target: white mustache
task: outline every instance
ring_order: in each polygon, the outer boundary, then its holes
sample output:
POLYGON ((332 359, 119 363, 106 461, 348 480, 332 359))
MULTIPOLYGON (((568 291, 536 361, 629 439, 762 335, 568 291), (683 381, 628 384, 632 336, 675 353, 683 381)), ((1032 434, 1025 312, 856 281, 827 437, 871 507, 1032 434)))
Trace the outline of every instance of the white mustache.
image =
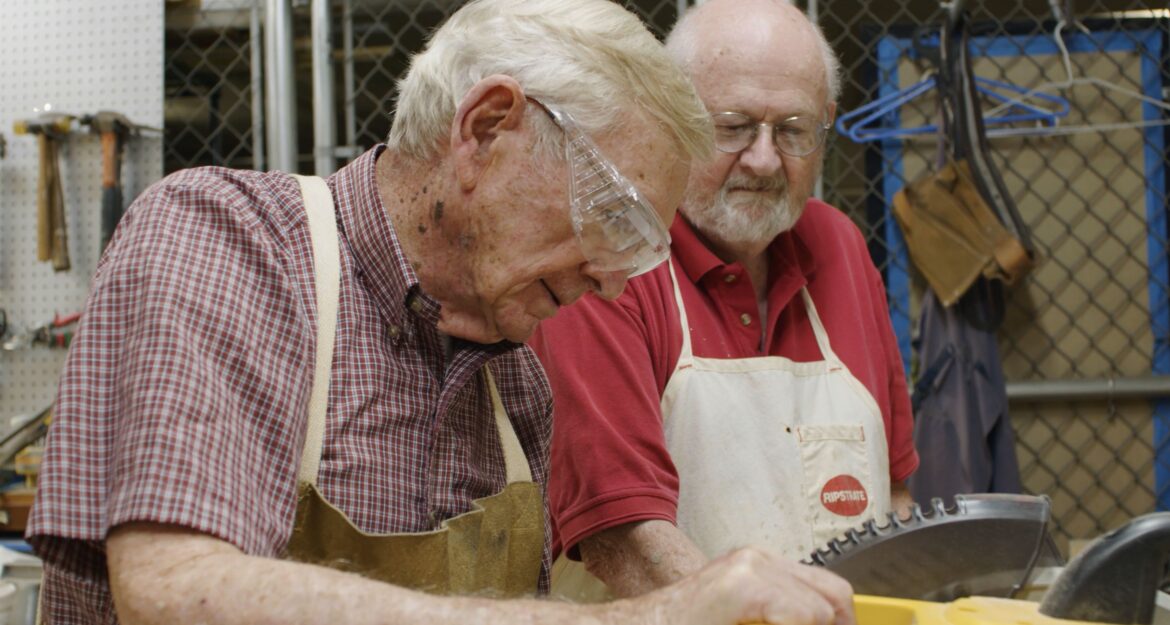
POLYGON ((741 189, 751 191, 774 191, 778 192, 783 191, 787 188, 787 183, 784 179, 772 177, 768 178, 763 178, 742 176, 738 176, 728 180, 723 186, 723 192, 726 193, 733 189, 741 189))

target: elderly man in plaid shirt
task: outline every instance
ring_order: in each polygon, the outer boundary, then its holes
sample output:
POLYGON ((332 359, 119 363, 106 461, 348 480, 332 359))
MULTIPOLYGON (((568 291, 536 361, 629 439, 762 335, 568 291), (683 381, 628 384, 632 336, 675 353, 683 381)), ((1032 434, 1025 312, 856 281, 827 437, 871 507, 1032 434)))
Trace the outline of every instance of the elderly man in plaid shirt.
POLYGON ((41 615, 45 623, 586 623, 851 623, 849 586, 837 577, 753 551, 738 552, 657 593, 632 601, 587 607, 533 598, 548 586, 548 545, 543 500, 552 412, 548 381, 525 341, 538 323, 587 293, 616 298, 629 278, 662 263, 669 251, 668 225, 680 201, 690 160, 710 153, 709 119, 688 82, 636 17, 607 0, 476 0, 438 29, 403 81, 390 138, 325 180, 212 168, 180 172, 151 187, 129 210, 99 267, 81 328, 65 368, 29 538, 46 563, 41 615))

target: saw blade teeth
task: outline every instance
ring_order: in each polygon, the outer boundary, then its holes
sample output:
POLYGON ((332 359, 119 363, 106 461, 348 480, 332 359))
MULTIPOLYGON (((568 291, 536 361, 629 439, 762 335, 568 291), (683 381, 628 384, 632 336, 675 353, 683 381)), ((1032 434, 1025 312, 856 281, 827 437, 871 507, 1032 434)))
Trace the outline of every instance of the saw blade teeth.
POLYGON ((921 507, 917 503, 913 503, 911 507, 911 517, 918 521, 922 521, 926 518, 921 507))
POLYGON ((809 566, 819 566, 823 567, 827 565, 827 562, 821 554, 819 549, 804 559, 800 560, 801 564, 809 566))
POLYGON ((935 514, 941 517, 946 515, 947 511, 945 503, 942 498, 934 497, 931 501, 931 505, 933 509, 935 514))

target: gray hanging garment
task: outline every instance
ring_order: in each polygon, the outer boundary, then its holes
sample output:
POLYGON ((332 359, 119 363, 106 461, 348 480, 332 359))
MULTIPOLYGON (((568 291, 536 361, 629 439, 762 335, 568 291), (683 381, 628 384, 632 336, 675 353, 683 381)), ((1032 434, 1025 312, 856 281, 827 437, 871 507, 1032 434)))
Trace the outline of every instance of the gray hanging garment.
POLYGON ((954 494, 987 492, 1018 493, 1022 490, 1015 448, 1015 438, 1008 411, 1006 391, 994 328, 982 329, 971 324, 957 307, 944 307, 932 291, 926 290, 915 343, 920 373, 913 392, 914 441, 920 456, 920 465, 908 483, 915 501, 926 502, 935 496, 950 501, 954 494))

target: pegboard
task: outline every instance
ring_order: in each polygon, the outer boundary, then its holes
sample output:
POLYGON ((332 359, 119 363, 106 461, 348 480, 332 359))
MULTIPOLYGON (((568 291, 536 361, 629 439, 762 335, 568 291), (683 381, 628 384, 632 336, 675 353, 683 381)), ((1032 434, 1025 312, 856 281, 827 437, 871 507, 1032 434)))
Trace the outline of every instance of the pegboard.
MULTIPOLYGON (((59 155, 72 269, 59 273, 36 259, 36 197, 39 153, 35 137, 13 135, 13 121, 35 117, 48 103, 53 111, 78 115, 105 110, 119 111, 140 125, 163 127, 163 97, 164 3, 159 0, 123 0, 116 2, 81 0, 1 0, 0 7, 0 116, 0 130, 7 142, 6 156, 0 159, 0 307, 7 311, 9 334, 47 322, 57 313, 66 314, 81 310, 100 254, 101 158, 99 138, 84 127, 64 140, 59 155)), ((53 401, 65 350, 38 347, 15 351, 0 350, 0 420, 40 410, 53 401)), ((122 168, 123 198, 127 204, 150 184, 162 177, 162 137, 146 135, 128 140, 122 168)))

